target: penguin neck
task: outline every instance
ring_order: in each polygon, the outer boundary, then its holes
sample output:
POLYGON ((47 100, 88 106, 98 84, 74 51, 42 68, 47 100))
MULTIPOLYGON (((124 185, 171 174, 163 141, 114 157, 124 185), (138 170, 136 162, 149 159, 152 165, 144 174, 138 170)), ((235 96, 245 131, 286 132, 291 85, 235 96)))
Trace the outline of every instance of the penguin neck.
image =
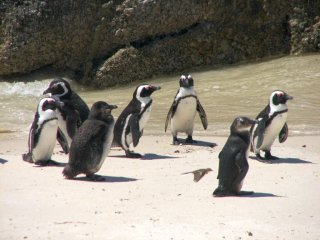
POLYGON ((151 96, 143 97, 138 96, 137 99, 140 103, 141 104, 141 108, 143 108, 149 104, 152 100, 151 96))
POLYGON ((177 99, 178 98, 184 97, 188 95, 196 96, 196 92, 195 92, 193 87, 187 87, 189 88, 182 87, 181 86, 177 95, 177 99))
POLYGON ((270 116, 271 116, 275 113, 280 112, 284 112, 288 110, 287 105, 288 104, 281 104, 275 105, 271 102, 269 103, 270 109, 269 117, 270 116))

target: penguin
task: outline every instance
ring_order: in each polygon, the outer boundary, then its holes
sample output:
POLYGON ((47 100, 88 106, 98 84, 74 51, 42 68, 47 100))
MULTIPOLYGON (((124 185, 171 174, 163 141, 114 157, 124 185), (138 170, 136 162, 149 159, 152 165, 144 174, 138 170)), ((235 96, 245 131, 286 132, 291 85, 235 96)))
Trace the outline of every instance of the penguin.
POLYGON ((177 137, 178 132, 183 132, 187 134, 187 138, 185 142, 191 144, 196 142, 192 137, 194 126, 194 121, 196 112, 198 112, 204 129, 206 130, 208 125, 207 117, 204 109, 201 104, 193 87, 194 81, 191 75, 181 75, 179 82, 180 87, 168 112, 165 124, 165 133, 168 126, 169 120, 171 124, 171 131, 173 138, 173 145, 179 145, 180 143, 177 137))
POLYGON ((57 134, 61 136, 63 146, 66 146, 66 140, 61 132, 58 131, 58 118, 56 112, 57 104, 54 98, 42 98, 39 103, 35 114, 34 119, 29 131, 28 148, 28 153, 22 155, 23 160, 32 163, 43 166, 48 165, 56 165, 60 164, 51 159, 56 142, 56 138, 57 134))
POLYGON ((230 196, 245 195, 249 195, 254 193, 250 191, 241 191, 244 179, 248 171, 249 167, 247 158, 251 139, 249 131, 252 125, 257 122, 246 117, 237 117, 233 122, 230 128, 230 135, 227 140, 222 150, 219 154, 219 166, 218 175, 219 183, 218 187, 214 190, 213 195, 217 197, 230 196))
POLYGON ((50 83, 48 87, 43 93, 43 95, 50 93, 51 97, 55 97, 59 99, 60 101, 65 102, 69 101, 70 105, 74 107, 79 113, 81 121, 82 122, 84 122, 88 117, 90 110, 89 112, 89 108, 87 105, 84 101, 76 92, 72 91, 70 84, 65 79, 61 78, 54 78, 50 83))
MULTIPOLYGON (((52 97, 56 99, 59 104, 57 105, 58 121, 58 126, 66 138, 68 143, 68 147, 63 149, 66 154, 69 152, 69 148, 73 137, 75 133, 83 121, 84 122, 86 120, 89 114, 89 109, 86 103, 82 100, 80 96, 72 90, 70 85, 65 79, 61 78, 55 78, 49 85, 49 87, 42 94, 46 94, 50 93, 52 97)), ((57 135, 57 139, 60 144, 61 145, 64 140, 59 137, 61 135, 57 135)))
POLYGON ((207 174, 213 170, 210 168, 206 168, 204 169, 199 169, 194 171, 182 173, 183 175, 186 174, 191 174, 191 172, 194 176, 193 182, 194 180, 194 182, 198 182, 207 174))
POLYGON ((250 131, 252 138, 252 147, 251 149, 255 154, 258 160, 275 160, 279 158, 271 155, 271 147, 277 137, 279 138, 279 142, 281 143, 285 142, 288 136, 288 126, 286 122, 287 118, 288 108, 286 103, 288 99, 289 100, 293 99, 293 97, 284 92, 285 91, 277 90, 271 93, 268 105, 260 112, 256 118, 259 122, 253 126, 250 131), (260 151, 264 151, 265 153, 264 159, 260 154, 260 151))
POLYGON ((130 150, 130 144, 133 143, 134 148, 138 145, 140 137, 142 136, 143 130, 150 116, 152 108, 152 100, 151 95, 153 92, 162 89, 158 86, 154 86, 147 84, 142 84, 137 87, 134 92, 132 100, 130 102, 122 112, 118 118, 115 124, 114 131, 114 146, 119 146, 125 151, 126 157, 131 158, 142 158, 141 154, 134 152, 130 150))
POLYGON ((63 170, 63 174, 67 179, 71 179, 82 173, 86 175, 90 180, 97 181, 103 181, 104 177, 94 174, 99 171, 110 150, 113 138, 114 119, 110 112, 118 106, 114 105, 110 105, 103 101, 99 101, 93 104, 88 118, 81 126, 76 133, 71 143, 68 163, 63 170))

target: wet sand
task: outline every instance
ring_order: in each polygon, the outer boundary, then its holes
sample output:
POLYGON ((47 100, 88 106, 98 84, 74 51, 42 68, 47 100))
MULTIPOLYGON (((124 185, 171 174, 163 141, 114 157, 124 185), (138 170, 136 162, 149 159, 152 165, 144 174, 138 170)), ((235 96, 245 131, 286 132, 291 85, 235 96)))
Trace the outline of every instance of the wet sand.
MULTIPOLYGON (((187 145, 175 146, 171 145, 171 136, 143 136, 135 151, 145 154, 143 159, 128 159, 123 157, 123 151, 114 148, 98 173, 106 177, 106 182, 91 182, 81 175, 75 180, 65 180, 62 175, 62 167, 40 167, 21 161, 21 154, 27 150, 27 139, 0 139, 0 239, 124 239, 197 239, 320 239, 320 184, 320 136, 301 136, 291 137, 283 144, 275 143, 272 153, 282 159, 269 164, 259 162, 253 159, 249 159, 250 168, 244 183, 243 190, 252 190, 256 193, 249 197, 237 197, 215 198, 211 195, 217 185, 218 155, 227 137, 195 137, 200 142, 194 146, 187 145), (181 175, 181 173, 207 167, 214 169, 198 183, 194 183, 191 174, 181 175), (213 142, 218 146, 212 147, 213 142)), ((59 152, 61 147, 57 146, 53 159, 62 163, 67 163, 67 156, 59 152)))

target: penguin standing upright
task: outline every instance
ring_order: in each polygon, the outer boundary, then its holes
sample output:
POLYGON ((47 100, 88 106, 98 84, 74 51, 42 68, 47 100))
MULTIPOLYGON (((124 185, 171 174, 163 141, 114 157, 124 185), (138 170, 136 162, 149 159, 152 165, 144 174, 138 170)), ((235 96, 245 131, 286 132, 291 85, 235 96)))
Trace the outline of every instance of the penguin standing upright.
MULTIPOLYGON (((45 94, 50 93, 52 97, 57 99, 59 103, 57 107, 58 119, 58 124, 59 128, 63 133, 67 139, 69 148, 70 144, 73 137, 78 128, 87 118, 89 114, 89 109, 86 103, 82 100, 80 96, 72 90, 70 85, 67 81, 62 78, 55 78, 49 85, 49 87, 42 93, 45 94)), ((61 145, 62 141, 58 134, 57 139, 61 145)), ((68 153, 68 148, 64 148, 65 153, 68 153)))
POLYGON ((90 179, 96 181, 105 180, 100 176, 94 174, 99 171, 104 161, 110 150, 113 138, 114 119, 111 113, 112 109, 118 108, 117 106, 108 104, 102 101, 94 102, 88 118, 80 127, 74 137, 71 144, 69 157, 69 161, 63 171, 64 176, 69 179, 73 178, 77 175, 83 173, 90 179))
POLYGON ((251 128, 252 144, 252 150, 256 155, 259 160, 274 160, 279 158, 271 155, 271 147, 273 143, 278 136, 280 144, 287 140, 288 134, 288 127, 286 123, 287 117, 288 108, 286 103, 288 99, 289 100, 293 99, 293 97, 284 92, 285 91, 277 90, 272 92, 270 96, 269 103, 259 114, 256 118, 258 122, 255 126, 251 128), (265 152, 265 158, 263 159, 260 154, 260 150, 265 152))
POLYGON ((161 89, 160 87, 146 84, 142 84, 136 88, 133 94, 133 98, 127 106, 122 112, 118 118, 115 124, 114 131, 114 145, 122 147, 125 152, 127 157, 132 158, 140 158, 141 155, 130 150, 130 145, 132 142, 135 148, 139 142, 140 137, 142 136, 143 130, 150 116, 151 111, 152 107, 152 101, 151 94, 155 91, 161 89))
POLYGON ((185 132, 187 135, 186 143, 193 143, 195 142, 192 137, 196 112, 198 112, 204 129, 207 129, 208 123, 206 114, 201 104, 193 87, 194 83, 193 78, 189 75, 182 75, 179 81, 180 87, 176 95, 167 115, 165 126, 165 132, 167 129, 168 123, 170 119, 171 125, 171 131, 173 138, 173 144, 176 145, 180 144, 180 143, 177 137, 178 132, 185 132))
POLYGON ((213 193, 213 195, 219 197, 237 195, 249 195, 254 193, 252 192, 241 191, 244 179, 248 171, 249 167, 247 159, 250 143, 250 127, 257 122, 246 117, 237 117, 233 122, 230 128, 230 135, 227 140, 222 150, 219 154, 219 167, 218 174, 219 184, 213 193))
MULTIPOLYGON (((51 160, 51 158, 56 142, 56 138, 58 130, 58 120, 56 112, 57 104, 54 98, 42 98, 39 103, 35 114, 34 119, 29 131, 28 148, 28 153, 22 155, 23 160, 28 162, 35 163, 39 165, 56 165, 59 164, 51 160)), ((62 134, 63 145, 67 145, 65 138, 63 138, 63 134, 59 132, 59 134, 62 134)))

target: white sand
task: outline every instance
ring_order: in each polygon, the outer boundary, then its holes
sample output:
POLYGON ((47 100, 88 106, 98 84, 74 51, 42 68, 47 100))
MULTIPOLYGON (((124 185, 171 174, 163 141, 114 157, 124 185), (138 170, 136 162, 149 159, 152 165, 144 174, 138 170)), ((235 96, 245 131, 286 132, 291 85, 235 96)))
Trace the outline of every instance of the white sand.
MULTIPOLYGON (((80 175, 80 180, 65 180, 62 175, 62 167, 40 167, 21 161, 21 154, 26 151, 27 140, 12 139, 0 141, 0 239, 118 239, 140 239, 193 239, 197 240, 208 239, 320 239, 320 136, 291 137, 283 144, 275 143, 272 153, 282 159, 271 165, 249 159, 250 168, 244 183, 243 190, 252 190, 257 193, 251 197, 238 197, 214 198, 211 194, 217 185, 218 155, 227 137, 202 137, 197 140, 218 143, 217 147, 199 146, 171 146, 171 136, 143 136, 136 151, 145 154, 145 159, 129 159, 120 157, 124 151, 113 149, 99 173, 107 178, 107 182, 90 182, 80 175), (192 175, 181 175, 182 172, 210 167, 214 170, 197 183, 193 182, 192 175)), ((60 153, 58 147, 53 159, 62 162, 67 162, 67 156, 60 153)))

